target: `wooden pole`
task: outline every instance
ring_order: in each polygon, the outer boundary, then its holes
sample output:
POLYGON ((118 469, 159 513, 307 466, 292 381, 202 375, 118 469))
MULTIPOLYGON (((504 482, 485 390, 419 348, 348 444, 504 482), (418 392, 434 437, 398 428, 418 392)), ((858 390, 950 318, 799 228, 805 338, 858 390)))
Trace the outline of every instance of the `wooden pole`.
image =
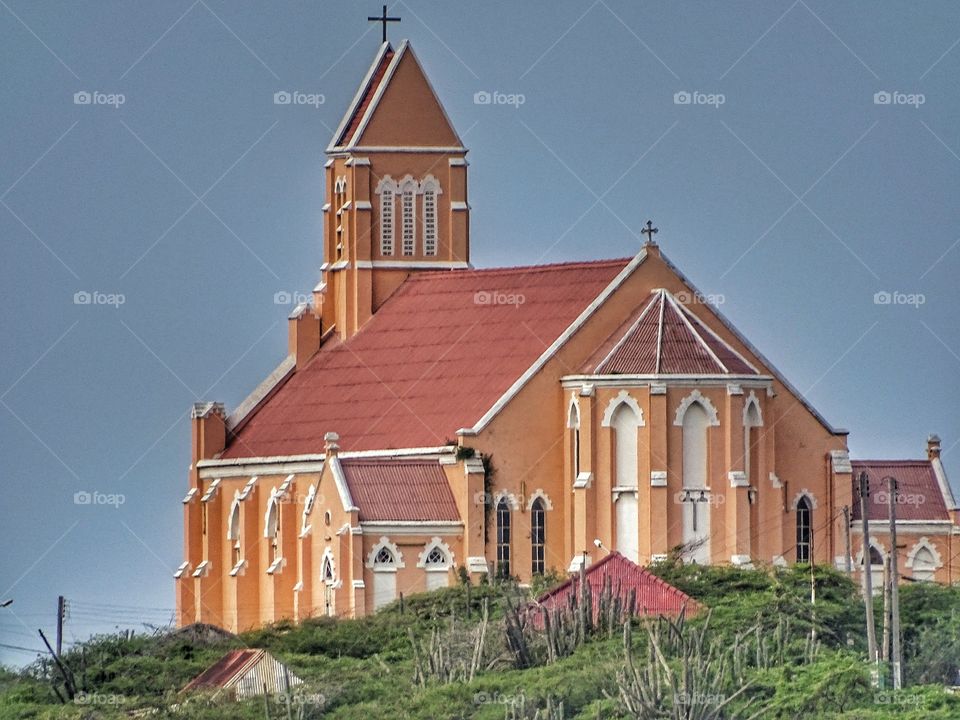
POLYGON ((891 607, 890 602, 890 561, 888 556, 884 562, 883 587, 883 611, 882 630, 881 657, 884 662, 890 662, 890 611, 891 607))
POLYGON ((869 477, 864 470, 859 477, 860 501, 862 524, 863 580, 868 651, 870 662, 877 662, 877 645, 873 609, 872 570, 870 557, 871 553, 867 500, 869 496, 869 477))
POLYGON ((851 547, 850 524, 850 507, 845 505, 842 509, 844 520, 845 548, 845 566, 848 577, 852 576, 852 562, 851 547))
POLYGON ((61 594, 58 598, 56 637, 56 652, 58 656, 62 654, 62 644, 63 628, 65 605, 65 598, 61 594))
POLYGON ((902 653, 900 632, 899 590, 898 555, 896 525, 896 509, 898 484, 896 478, 888 477, 889 487, 889 510, 891 549, 890 558, 890 576, 891 627, 892 641, 891 645, 893 674, 893 686, 894 690, 902 689, 902 653))

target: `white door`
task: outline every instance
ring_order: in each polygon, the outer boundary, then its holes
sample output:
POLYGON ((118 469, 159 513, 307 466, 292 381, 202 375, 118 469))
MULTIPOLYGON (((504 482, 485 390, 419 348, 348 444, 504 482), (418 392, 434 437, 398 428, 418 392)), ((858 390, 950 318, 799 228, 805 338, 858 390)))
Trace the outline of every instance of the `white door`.
POLYGON ((639 558, 638 537, 638 510, 637 497, 635 493, 626 492, 620 494, 616 504, 616 549, 623 555, 634 562, 638 562, 639 558))
POLYGON ((449 572, 446 568, 442 570, 428 570, 426 573, 426 590, 431 591, 449 586, 449 572))
POLYGON ((373 574, 374 592, 373 603, 375 611, 388 604, 396 599, 396 570, 375 570, 373 574))

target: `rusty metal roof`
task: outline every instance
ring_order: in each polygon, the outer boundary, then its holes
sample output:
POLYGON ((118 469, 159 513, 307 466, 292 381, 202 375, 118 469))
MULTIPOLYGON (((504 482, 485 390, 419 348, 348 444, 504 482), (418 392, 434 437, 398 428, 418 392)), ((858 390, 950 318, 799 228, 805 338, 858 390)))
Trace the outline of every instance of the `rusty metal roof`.
POLYGON ((184 691, 208 688, 224 688, 252 667, 264 657, 265 651, 261 649, 244 649, 230 651, 218 661, 204 671, 184 687, 184 691))
POLYGON ((359 521, 457 521, 461 519, 445 473, 437 461, 410 459, 342 459, 341 464, 353 501, 359 509, 359 521))
MULTIPOLYGON (((613 593, 625 600, 630 592, 634 590, 636 599, 635 614, 676 616, 685 608, 687 616, 696 614, 702 607, 688 595, 664 581, 615 550, 587 569, 584 574, 585 580, 590 586, 594 613, 598 612, 601 593, 609 576, 613 593)), ((538 598, 537 604, 548 609, 566 606, 569 597, 579 590, 579 576, 575 576, 538 598)))
POLYGON ((867 504, 869 520, 889 521, 889 503, 888 484, 882 479, 890 475, 898 480, 898 498, 896 514, 898 520, 950 520, 950 515, 936 473, 930 460, 852 460, 851 464, 853 469, 852 477, 853 487, 853 519, 858 520, 862 517, 859 500, 859 474, 864 471, 868 472, 870 493, 867 504))
POLYGON ((739 353, 715 333, 671 293, 664 289, 653 290, 650 300, 614 332, 587 363, 584 371, 593 374, 681 374, 686 375, 711 374, 759 375, 759 371, 739 353))

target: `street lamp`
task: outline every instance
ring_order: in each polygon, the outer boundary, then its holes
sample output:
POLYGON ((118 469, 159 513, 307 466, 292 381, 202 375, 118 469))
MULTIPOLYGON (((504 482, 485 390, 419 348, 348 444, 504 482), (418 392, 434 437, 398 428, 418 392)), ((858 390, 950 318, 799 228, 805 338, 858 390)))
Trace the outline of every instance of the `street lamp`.
POLYGON ((13 599, 8 599, 0 604, 0 608, 4 608, 9 606, 13 604, 13 599))

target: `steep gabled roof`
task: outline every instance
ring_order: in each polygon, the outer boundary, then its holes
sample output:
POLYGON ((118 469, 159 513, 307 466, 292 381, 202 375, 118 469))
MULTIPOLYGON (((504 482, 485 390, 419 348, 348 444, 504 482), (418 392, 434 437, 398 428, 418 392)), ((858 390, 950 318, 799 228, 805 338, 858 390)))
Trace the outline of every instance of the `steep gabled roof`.
POLYGON ((264 657, 265 651, 261 649, 243 649, 230 651, 219 660, 204 671, 184 687, 184 691, 206 688, 227 688, 264 657))
POLYGON ((666 289, 655 289, 647 303, 615 331, 587 363, 583 371, 590 374, 760 375, 759 371, 738 352, 715 333, 666 289))
POLYGON ((331 141, 328 152, 347 149, 362 144, 366 146, 428 146, 440 144, 444 147, 462 148, 462 143, 447 115, 445 110, 408 41, 404 40, 396 51, 387 42, 381 46, 331 141), (413 117, 417 122, 408 122, 413 117))
MULTIPOLYGON (((953 500, 949 485, 944 486, 938 477, 932 460, 852 460, 853 498, 859 498, 859 477, 861 472, 868 472, 870 495, 867 504, 869 520, 889 522, 889 504, 888 485, 883 479, 890 475, 898 480, 898 501, 896 509, 897 521, 949 521, 953 500)), ((853 503, 853 519, 858 520, 862 518, 859 501, 853 503)), ((885 532, 886 525, 880 525, 878 529, 885 532)))
POLYGON ((441 522, 460 521, 460 515, 446 476, 437 460, 372 458, 368 459, 342 459, 341 466, 352 498, 359 510, 359 521, 441 522))
MULTIPOLYGON (((602 591, 609 577, 611 589, 615 596, 625 600, 632 590, 635 594, 635 615, 656 615, 677 616, 683 609, 690 615, 697 613, 701 606, 686 594, 615 551, 614 551, 586 569, 584 576, 590 587, 594 613, 598 611, 602 591)), ((579 576, 574 576, 537 599, 537 604, 548 609, 565 607, 571 596, 579 591, 579 576)))
POLYGON ((525 374, 582 317, 636 258, 501 269, 427 272, 411 275, 359 332, 346 341, 328 340, 304 368, 294 373, 245 421, 222 455, 225 459, 322 453, 324 433, 339 432, 344 451, 431 447, 447 444, 461 428, 473 426, 523 380, 525 374))

